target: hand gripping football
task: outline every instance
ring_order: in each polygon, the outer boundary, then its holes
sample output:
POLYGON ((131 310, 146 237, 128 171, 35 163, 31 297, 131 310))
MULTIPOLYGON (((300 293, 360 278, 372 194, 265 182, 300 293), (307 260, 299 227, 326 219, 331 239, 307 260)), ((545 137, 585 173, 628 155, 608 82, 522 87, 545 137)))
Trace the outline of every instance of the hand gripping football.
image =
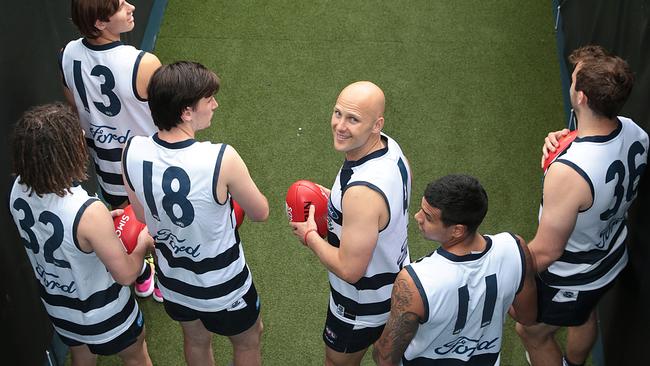
POLYGON ((555 160, 557 156, 567 149, 568 146, 574 141, 577 136, 577 130, 575 130, 570 132, 565 136, 562 137, 558 140, 559 144, 556 148, 555 152, 549 153, 548 157, 544 161, 543 171, 546 172, 551 163, 555 160))
POLYGON ((118 237, 122 242, 128 254, 132 253, 137 244, 137 240, 139 233, 143 230, 146 225, 136 219, 136 217, 131 205, 129 205, 123 209, 125 210, 123 214, 114 218, 114 224, 116 233, 118 237))
POLYGON ((290 186, 287 193, 285 202, 287 215, 290 221, 295 222, 302 222, 306 221, 309 215, 309 209, 310 205, 315 205, 315 214, 314 218, 317 225, 318 234, 322 237, 327 236, 327 214, 328 196, 313 182, 306 180, 298 180, 290 186))

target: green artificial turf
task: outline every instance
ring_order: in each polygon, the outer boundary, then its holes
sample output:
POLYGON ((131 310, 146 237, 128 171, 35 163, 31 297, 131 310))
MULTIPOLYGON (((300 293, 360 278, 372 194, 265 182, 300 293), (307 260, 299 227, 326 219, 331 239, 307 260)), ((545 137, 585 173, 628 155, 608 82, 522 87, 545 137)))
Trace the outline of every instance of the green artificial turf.
MULTIPOLYGON (((467 173, 476 176, 484 185, 491 201, 488 216, 480 229, 481 233, 516 232, 529 241, 535 232, 540 194, 540 146, 547 131, 564 127, 560 79, 551 4, 543 1, 456 0, 380 1, 361 0, 269 1, 236 0, 225 1, 185 0, 168 3, 154 53, 165 63, 181 60, 194 60, 203 63, 221 76, 222 84, 211 129, 201 132, 198 139, 232 144, 242 156, 259 187, 269 200, 272 212, 267 223, 245 222, 240 231, 247 259, 261 297, 264 326, 263 359, 265 365, 322 365, 324 347, 321 337, 328 297, 326 272, 315 256, 292 236, 284 211, 284 196, 289 185, 297 179, 308 179, 330 186, 344 157, 333 150, 329 125, 332 106, 339 91, 352 81, 371 80, 384 89, 387 99, 385 132, 398 140, 409 159, 414 178, 410 213, 415 213, 426 183, 448 173, 467 173)), ((168 318, 161 305, 149 299, 140 302, 146 316, 147 342, 155 365, 183 365, 182 338, 179 326, 168 318)), ((524 351, 510 321, 506 322, 501 365, 525 365, 524 351)), ((413 223, 409 230, 412 260, 435 249, 435 243, 423 241, 413 223)), ((215 337, 214 352, 219 365, 231 361, 231 348, 226 338, 215 337)), ((100 358, 101 365, 118 364, 117 357, 100 358)), ((373 364, 368 354, 362 364, 373 364)))

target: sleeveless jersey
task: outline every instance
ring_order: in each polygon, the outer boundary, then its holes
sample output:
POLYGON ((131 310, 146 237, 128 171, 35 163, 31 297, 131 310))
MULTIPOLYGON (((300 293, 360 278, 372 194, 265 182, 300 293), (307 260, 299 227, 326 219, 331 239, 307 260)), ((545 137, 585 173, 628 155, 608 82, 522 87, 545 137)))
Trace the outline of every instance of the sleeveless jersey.
MULTIPOLYGON (((546 284, 555 288, 571 290, 592 290, 601 288, 613 281, 627 263, 628 258, 625 242, 627 231, 626 221, 628 209, 636 196, 638 184, 647 163, 648 143, 648 135, 630 119, 618 116, 620 122, 616 130, 607 136, 589 136, 575 139, 567 149, 553 163, 562 163, 572 168, 584 178, 589 185, 593 200, 592 206, 578 214, 575 227, 568 240, 564 252, 560 258, 539 275, 546 284)), ((543 208, 543 204, 540 208, 540 218, 543 208)))
POLYGON ((155 241, 159 286, 165 299, 199 311, 214 312, 239 306, 239 300, 251 287, 252 277, 246 264, 242 246, 235 225, 234 213, 229 199, 225 202, 218 202, 215 192, 226 145, 207 142, 198 142, 192 139, 174 143, 164 142, 156 134, 151 137, 133 137, 125 146, 124 171, 129 185, 144 208, 146 223, 155 241))
POLYGON ((499 365, 499 354, 502 343, 502 333, 507 311, 522 287, 525 273, 525 259, 517 239, 510 233, 502 233, 492 236, 484 236, 487 242, 486 249, 480 253, 458 256, 448 252, 441 247, 431 254, 410 265, 405 267, 417 286, 424 305, 426 321, 420 324, 415 336, 407 348, 402 359, 403 365, 458 365, 462 364, 481 365, 499 365))
POLYGON ((145 52, 119 42, 98 46, 92 45, 82 38, 67 44, 61 55, 61 67, 64 83, 73 94, 80 119, 81 124, 85 131, 86 141, 95 164, 95 169, 99 183, 104 190, 111 195, 126 196, 121 174, 121 162, 122 149, 129 137, 136 135, 150 136, 157 131, 152 119, 147 101, 139 97, 136 90, 137 71, 141 59, 145 52))
POLYGON ((365 274, 360 280, 353 284, 347 282, 329 271, 330 293, 329 308, 337 318, 359 328, 381 326, 387 321, 390 310, 390 300, 393 282, 404 264, 410 263, 407 239, 408 211, 411 188, 411 178, 408 163, 399 146, 392 138, 382 134, 382 140, 387 146, 356 161, 345 161, 337 176, 333 186, 328 204, 328 243, 335 247, 339 246, 343 220, 342 203, 343 195, 348 187, 361 185, 377 191, 384 199, 389 212, 389 221, 386 227, 379 232, 377 243, 365 274))
POLYGON ((78 224, 86 208, 98 198, 89 196, 81 186, 74 187, 63 197, 48 193, 39 198, 35 193, 30 195, 28 187, 19 183, 19 176, 10 193, 10 210, 35 273, 40 290, 41 299, 56 331, 64 336, 86 344, 102 344, 114 339, 128 329, 139 314, 138 304, 131 295, 129 287, 121 285, 115 281, 95 253, 86 253, 79 248, 77 240, 77 230, 78 224))

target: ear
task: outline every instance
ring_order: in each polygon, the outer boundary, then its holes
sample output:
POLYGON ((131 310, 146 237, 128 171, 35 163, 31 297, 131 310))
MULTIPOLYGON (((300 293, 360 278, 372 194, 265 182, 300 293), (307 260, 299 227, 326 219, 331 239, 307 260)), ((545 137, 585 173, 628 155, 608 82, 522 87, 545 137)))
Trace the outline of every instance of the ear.
POLYGON ((101 31, 105 30, 108 23, 100 20, 96 20, 94 25, 95 27, 96 28, 101 31))
POLYGON ((384 122, 384 117, 382 116, 380 116, 374 123, 372 131, 374 133, 380 133, 383 128, 384 122))
POLYGON ((192 113, 192 108, 188 106, 189 107, 185 107, 185 108, 181 114, 181 120, 185 122, 187 122, 191 121, 193 116, 192 113))
POLYGON ((452 237, 455 238, 464 238, 466 234, 467 230, 467 226, 460 224, 457 224, 453 225, 452 233, 452 237))
POLYGON ((582 91, 578 91, 577 100, 579 105, 580 104, 587 105, 588 99, 587 95, 582 91))

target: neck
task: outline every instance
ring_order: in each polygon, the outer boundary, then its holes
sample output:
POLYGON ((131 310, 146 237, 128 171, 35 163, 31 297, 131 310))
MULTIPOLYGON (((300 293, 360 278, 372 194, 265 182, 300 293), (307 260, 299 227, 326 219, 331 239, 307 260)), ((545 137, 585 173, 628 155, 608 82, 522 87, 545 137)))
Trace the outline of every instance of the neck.
POLYGON ((346 160, 355 161, 360 159, 380 149, 384 148, 384 144, 379 133, 376 138, 371 137, 365 145, 360 148, 356 150, 352 151, 346 153, 346 160))
POLYGON ((118 41, 120 41, 120 36, 111 34, 110 33, 102 32, 102 34, 96 38, 92 39, 90 38, 86 38, 89 43, 95 45, 102 45, 112 43, 118 41))
POLYGON ((604 136, 608 135, 616 129, 618 125, 618 119, 615 117, 611 119, 601 116, 595 114, 589 110, 584 110, 580 112, 576 111, 577 124, 578 128, 578 137, 593 136, 604 136))
POLYGON ((177 142, 184 141, 190 139, 194 139, 195 137, 194 131, 191 126, 186 123, 184 123, 175 127, 170 130, 159 130, 158 137, 165 141, 170 142, 177 142))
POLYGON ((458 256, 462 256, 470 254, 484 251, 486 247, 486 240, 477 232, 471 235, 461 238, 453 238, 449 241, 445 243, 441 243, 441 246, 447 251, 453 254, 458 256))

